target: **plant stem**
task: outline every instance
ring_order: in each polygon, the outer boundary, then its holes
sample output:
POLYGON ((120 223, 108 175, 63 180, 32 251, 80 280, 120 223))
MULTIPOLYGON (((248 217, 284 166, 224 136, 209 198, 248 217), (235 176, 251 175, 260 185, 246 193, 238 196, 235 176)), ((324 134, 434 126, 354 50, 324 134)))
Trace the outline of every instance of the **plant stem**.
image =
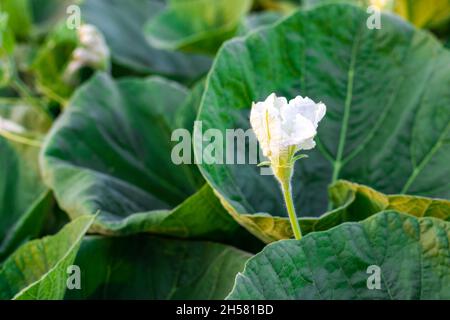
POLYGON ((10 59, 10 62, 9 62, 13 69, 13 74, 10 80, 10 84, 13 89, 28 103, 33 107, 35 107, 45 112, 45 113, 51 120, 52 118, 46 107, 39 99, 35 98, 31 90, 27 86, 21 79, 18 73, 14 59, 10 59))
POLYGON ((300 240, 302 237, 301 231, 297 216, 296 214, 294 205, 292 197, 292 190, 290 181, 283 181, 282 183, 281 181, 281 186, 288 213, 291 225, 295 238, 295 239, 300 240))
POLYGON ((19 77, 15 77, 11 79, 11 85, 17 92, 23 98, 32 106, 36 106, 41 107, 34 99, 33 95, 26 85, 21 81, 19 77))
POLYGON ((30 139, 26 137, 9 132, 0 128, 0 136, 2 136, 7 139, 18 143, 23 144, 34 147, 41 147, 41 141, 30 139))

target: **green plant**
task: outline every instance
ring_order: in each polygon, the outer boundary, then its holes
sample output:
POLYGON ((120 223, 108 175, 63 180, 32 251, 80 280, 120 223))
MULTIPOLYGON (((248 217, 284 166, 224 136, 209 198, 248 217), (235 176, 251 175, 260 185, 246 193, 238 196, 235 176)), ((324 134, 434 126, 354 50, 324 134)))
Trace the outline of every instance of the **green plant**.
POLYGON ((127 0, 96 0, 53 2, 23 0, 0 3, 0 299, 450 299, 450 93, 450 53, 448 49, 450 9, 443 0, 422 10, 423 2, 395 1, 387 13, 381 13, 381 29, 367 28, 367 1, 291 1, 127 0), (289 112, 278 120, 286 122, 282 134, 291 138, 277 150, 272 149, 279 127, 257 122, 280 108, 276 100, 261 112, 250 115, 252 105, 274 93, 289 100, 299 97, 304 112, 289 112), (80 6, 82 31, 69 27, 65 10, 68 5, 80 6), (251 146, 257 146, 254 131, 264 151, 252 159, 251 146), (232 132, 232 145, 226 139, 229 130, 241 130, 232 132))

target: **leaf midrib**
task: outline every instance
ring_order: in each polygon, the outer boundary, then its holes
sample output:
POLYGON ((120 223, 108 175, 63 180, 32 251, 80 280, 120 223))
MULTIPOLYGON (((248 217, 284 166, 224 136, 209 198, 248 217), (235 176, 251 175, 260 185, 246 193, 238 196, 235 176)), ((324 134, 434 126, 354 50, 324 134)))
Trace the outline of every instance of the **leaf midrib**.
POLYGON ((356 64, 356 60, 363 30, 361 27, 353 44, 350 61, 350 67, 347 76, 347 90, 345 103, 344 108, 344 114, 342 123, 341 127, 337 153, 336 160, 332 162, 333 170, 331 184, 335 183, 337 181, 342 165, 342 160, 345 143, 350 115, 352 101, 353 95, 353 89, 354 79, 356 64))
MULTIPOLYGON (((318 147, 321 154, 330 161, 333 168, 332 178, 330 184, 335 183, 339 178, 339 173, 342 166, 360 153, 371 139, 375 130, 373 130, 366 138, 364 142, 347 157, 343 159, 345 143, 350 116, 352 99, 353 95, 354 74, 356 66, 356 61, 359 45, 361 41, 362 31, 361 28, 353 44, 350 64, 350 68, 348 72, 347 91, 344 109, 344 114, 340 132, 337 154, 335 160, 322 144, 318 138, 318 147)), ((414 181, 428 163, 433 157, 435 153, 439 150, 445 137, 450 129, 450 122, 426 156, 419 165, 415 166, 399 194, 406 194, 414 181)), ((391 105, 394 100, 395 102, 396 91, 392 96, 392 101, 388 104, 391 105)), ((382 118, 386 116, 390 108, 387 108, 383 114, 382 118)), ((380 120, 375 126, 376 129, 382 121, 380 120)))
POLYGON ((438 150, 439 150, 442 145, 445 138, 450 130, 450 123, 449 123, 441 134, 436 142, 425 157, 419 164, 419 165, 414 168, 411 174, 402 189, 401 193, 404 194, 408 191, 411 186, 411 185, 417 177, 422 171, 423 169, 433 157, 438 150))

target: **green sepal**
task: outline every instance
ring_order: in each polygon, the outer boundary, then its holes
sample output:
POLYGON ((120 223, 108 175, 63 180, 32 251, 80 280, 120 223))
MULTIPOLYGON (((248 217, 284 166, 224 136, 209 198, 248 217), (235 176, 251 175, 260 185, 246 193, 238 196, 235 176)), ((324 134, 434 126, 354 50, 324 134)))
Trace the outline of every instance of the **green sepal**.
POLYGON ((294 156, 292 160, 293 165, 297 160, 304 158, 308 158, 308 155, 304 154, 299 154, 295 156, 294 156))
POLYGON ((270 166, 271 164, 271 162, 269 161, 264 161, 260 163, 256 166, 260 167, 265 166, 270 166))

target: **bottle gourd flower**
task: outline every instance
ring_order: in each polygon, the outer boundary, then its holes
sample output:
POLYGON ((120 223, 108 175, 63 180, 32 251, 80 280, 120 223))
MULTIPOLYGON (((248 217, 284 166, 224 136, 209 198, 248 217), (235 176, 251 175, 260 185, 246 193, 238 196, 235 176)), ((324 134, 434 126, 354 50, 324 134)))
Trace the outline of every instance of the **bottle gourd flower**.
POLYGON ((110 51, 102 34, 95 26, 88 24, 83 24, 77 31, 78 40, 79 42, 77 48, 73 51, 71 60, 65 71, 64 78, 69 84, 72 78, 78 70, 83 67, 88 66, 94 69, 105 70, 109 70, 110 51))
POLYGON ((263 153, 269 160, 258 165, 269 165, 280 184, 295 237, 297 239, 301 239, 301 232, 293 203, 291 181, 295 162, 300 159, 307 156, 298 152, 304 150, 309 150, 315 147, 314 137, 316 136, 318 124, 325 115, 326 111, 326 106, 322 103, 316 103, 307 97, 303 98, 298 96, 288 102, 286 98, 282 97, 277 97, 273 92, 265 101, 261 102, 253 103, 250 115, 250 123, 262 149, 263 153))

